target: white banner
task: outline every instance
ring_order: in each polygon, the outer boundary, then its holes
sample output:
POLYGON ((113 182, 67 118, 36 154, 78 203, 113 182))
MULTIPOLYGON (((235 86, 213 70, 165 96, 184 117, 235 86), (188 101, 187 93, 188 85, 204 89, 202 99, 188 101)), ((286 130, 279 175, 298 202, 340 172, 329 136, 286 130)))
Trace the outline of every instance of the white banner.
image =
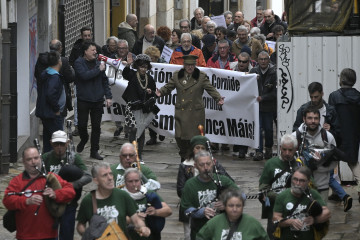
MULTIPOLYGON (((225 99, 225 104, 220 106, 205 92, 203 96, 206 116, 205 127, 205 135, 209 138, 211 142, 246 145, 254 148, 258 148, 259 138, 259 105, 256 99, 258 95, 257 78, 256 74, 246 74, 235 71, 199 67, 199 69, 207 74, 212 84, 225 99)), ((103 121, 108 120, 124 121, 124 114, 125 102, 121 97, 127 85, 127 81, 122 78, 121 70, 116 71, 108 65, 107 74, 111 87, 113 98, 113 104, 111 108, 104 108, 103 121)), ((170 95, 158 98, 157 103, 160 111, 150 126, 153 129, 159 134, 166 136, 174 136, 175 127, 174 112, 174 107, 176 99, 176 89, 170 95)), ((181 69, 182 65, 152 63, 151 75, 155 78, 157 88, 164 86, 170 79, 174 71, 181 69)))

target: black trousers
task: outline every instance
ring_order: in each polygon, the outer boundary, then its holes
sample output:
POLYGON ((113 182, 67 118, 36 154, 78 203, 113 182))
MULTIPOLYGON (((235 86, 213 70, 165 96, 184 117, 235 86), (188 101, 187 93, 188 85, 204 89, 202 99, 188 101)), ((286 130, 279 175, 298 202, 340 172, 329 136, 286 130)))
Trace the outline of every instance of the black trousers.
POLYGON ((99 151, 99 143, 101 128, 101 122, 103 111, 103 102, 92 102, 82 101, 78 99, 77 103, 78 111, 78 129, 81 142, 85 143, 89 140, 89 135, 87 131, 88 119, 90 113, 91 127, 91 150, 90 148, 91 153, 99 151))

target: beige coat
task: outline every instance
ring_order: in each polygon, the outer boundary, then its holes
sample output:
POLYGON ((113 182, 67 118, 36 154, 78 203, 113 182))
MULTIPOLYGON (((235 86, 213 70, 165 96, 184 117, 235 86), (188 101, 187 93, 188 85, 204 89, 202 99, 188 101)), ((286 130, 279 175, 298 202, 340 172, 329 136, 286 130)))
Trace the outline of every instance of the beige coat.
POLYGON ((195 70, 190 79, 184 83, 185 78, 185 70, 175 71, 172 77, 167 84, 160 89, 161 95, 162 96, 170 94, 172 90, 176 88, 177 92, 177 95, 175 107, 175 137, 180 138, 183 140, 190 140, 194 136, 199 134, 198 125, 200 124, 205 127, 205 112, 203 100, 203 93, 205 89, 208 94, 218 102, 221 98, 221 96, 215 88, 211 84, 206 74, 195 67, 195 70))

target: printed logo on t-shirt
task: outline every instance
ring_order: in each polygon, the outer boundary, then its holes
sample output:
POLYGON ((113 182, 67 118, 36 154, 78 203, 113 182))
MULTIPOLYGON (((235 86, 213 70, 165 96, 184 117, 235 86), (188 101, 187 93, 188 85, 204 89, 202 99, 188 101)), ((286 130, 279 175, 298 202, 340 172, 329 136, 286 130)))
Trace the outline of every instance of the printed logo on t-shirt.
POLYGON ((50 172, 54 172, 54 173, 58 174, 61 168, 61 165, 59 164, 57 165, 50 165, 50 172))
MULTIPOLYGON (((234 232, 234 233, 231 239, 229 240, 242 240, 242 232, 234 232)), ((228 236, 229 232, 229 229, 225 230, 226 229, 223 229, 221 235, 221 240, 226 240, 228 236)))
POLYGON ((116 182, 115 183, 116 188, 117 187, 124 184, 125 182, 124 176, 119 174, 117 174, 116 182))
MULTIPOLYGON (((285 172, 272 184, 272 188, 274 189, 276 188, 285 186, 286 184, 287 179, 290 174, 289 172, 285 172)), ((282 169, 276 168, 275 168, 274 172, 274 176, 282 171, 282 169)), ((278 194, 285 190, 285 188, 280 188, 273 191, 276 192, 278 194)))
MULTIPOLYGON (((302 222, 304 222, 305 218, 309 216, 305 211, 307 207, 306 205, 299 204, 293 213, 293 217, 290 218, 294 219, 298 219, 302 222)), ((294 229, 296 228, 290 227, 291 232, 292 231, 310 231, 310 226, 306 225, 308 224, 303 224, 302 228, 299 230, 294 229)))
POLYGON ((100 208, 97 209, 97 213, 102 216, 107 220, 107 223, 109 223, 113 221, 114 220, 115 220, 117 224, 117 218, 119 214, 118 210, 116 209, 115 205, 109 206, 105 205, 104 207, 100 208))
POLYGON ((198 191, 198 198, 200 207, 202 207, 206 206, 212 202, 216 197, 216 190, 210 190, 208 189, 204 191, 198 191))
POLYGON ((138 204, 138 212, 145 212, 146 210, 146 204, 138 204))

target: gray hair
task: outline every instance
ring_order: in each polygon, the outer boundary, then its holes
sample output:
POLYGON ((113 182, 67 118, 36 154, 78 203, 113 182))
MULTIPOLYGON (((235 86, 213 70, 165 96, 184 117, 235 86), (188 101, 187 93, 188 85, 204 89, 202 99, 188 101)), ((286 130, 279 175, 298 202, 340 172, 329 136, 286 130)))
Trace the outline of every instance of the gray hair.
POLYGON ((255 35, 252 37, 260 41, 261 41, 261 42, 263 46, 266 41, 266 39, 265 35, 261 34, 257 34, 259 35, 255 35))
POLYGON ((122 43, 126 44, 127 48, 128 46, 128 41, 124 39, 118 39, 118 40, 117 44, 122 43))
POLYGON ((184 37, 189 37, 192 42, 192 38, 190 33, 183 33, 182 32, 180 41, 182 41, 184 37))
POLYGON ((214 21, 211 20, 206 23, 207 28, 211 25, 213 25, 216 29, 217 25, 214 21))
POLYGON ((211 158, 211 154, 207 151, 202 150, 200 151, 199 152, 195 154, 194 159, 195 162, 197 162, 200 157, 207 157, 211 158))
POLYGON ((264 8, 261 6, 257 6, 256 8, 257 12, 259 10, 264 11, 264 8))
POLYGON ((260 55, 264 55, 268 57, 269 58, 270 57, 268 52, 264 50, 263 50, 258 54, 258 58, 260 55))
POLYGON ((187 19, 181 19, 179 22, 179 28, 181 25, 182 24, 180 23, 187 22, 189 27, 191 27, 191 24, 189 20, 187 19))
POLYGON ((253 35, 259 35, 261 31, 260 32, 260 28, 256 27, 254 27, 250 29, 250 34, 253 35))
POLYGON ((142 175, 141 171, 140 171, 136 168, 129 168, 127 169, 126 169, 124 173, 124 176, 125 182, 127 177, 130 173, 137 173, 139 177, 140 181, 142 177, 142 175))
POLYGON ((223 14, 226 19, 227 15, 230 15, 228 14, 232 15, 234 14, 230 11, 225 11, 223 14))
POLYGON ((112 40, 114 40, 116 44, 118 43, 119 39, 115 36, 110 36, 106 41, 106 45, 109 45, 109 42, 112 40))
POLYGON ((204 9, 201 7, 196 8, 193 12, 194 17, 195 15, 197 10, 201 10, 200 11, 203 17, 204 15, 204 9))
POLYGON ((49 44, 49 49, 53 51, 59 51, 62 46, 62 45, 61 41, 57 40, 56 41, 55 43, 51 43, 54 41, 52 39, 49 44))
POLYGON ((280 146, 286 145, 288 144, 292 144, 295 149, 298 147, 298 142, 295 136, 294 136, 290 134, 286 134, 282 136, 280 142, 280 146))
POLYGON ((233 197, 237 198, 242 201, 243 207, 245 206, 246 196, 241 190, 232 188, 234 189, 228 189, 223 192, 220 197, 220 198, 222 201, 224 206, 226 206, 229 199, 233 198, 233 197))
POLYGON ((99 175, 98 174, 100 168, 104 168, 106 169, 110 168, 110 164, 106 162, 99 162, 95 164, 94 164, 91 170, 92 177, 95 178, 99 175))
MULTIPOLYGON (((306 175, 307 180, 310 180, 312 175, 312 173, 310 169, 306 166, 302 166, 298 168, 294 171, 297 172, 298 172, 304 175, 305 177, 306 175)), ((294 174, 292 177, 293 179, 294 174)))
POLYGON ((218 43, 218 45, 221 44, 227 44, 225 45, 229 46, 229 44, 228 40, 224 39, 220 40, 218 43))
POLYGON ((244 30, 247 34, 248 32, 248 28, 243 25, 241 25, 237 28, 237 32, 244 32, 244 30))
POLYGON ((136 154, 136 151, 135 146, 131 143, 127 143, 129 142, 125 143, 121 146, 120 151, 120 155, 122 153, 123 149, 127 147, 131 147, 136 154))

